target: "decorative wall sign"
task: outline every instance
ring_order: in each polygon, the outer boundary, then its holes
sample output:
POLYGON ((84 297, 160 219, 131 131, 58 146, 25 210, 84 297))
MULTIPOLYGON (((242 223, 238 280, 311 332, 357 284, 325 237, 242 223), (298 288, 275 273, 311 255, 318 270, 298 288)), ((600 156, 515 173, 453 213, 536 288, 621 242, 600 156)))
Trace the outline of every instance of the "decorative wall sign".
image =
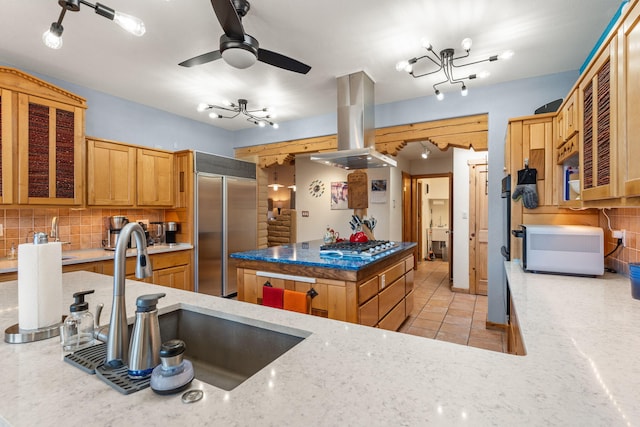
POLYGON ((368 181, 367 174, 362 171, 355 171, 348 174, 347 179, 349 187, 349 194, 348 207, 351 209, 364 209, 368 208, 368 181))
POLYGON ((381 204, 386 203, 387 180, 371 180, 371 203, 376 203, 381 204))
POLYGON ((348 183, 343 181, 344 182, 331 182, 331 210, 349 209, 348 202, 348 183))
POLYGON ((324 183, 320 180, 313 180, 309 186, 309 193, 314 197, 320 197, 323 195, 325 188, 324 183))

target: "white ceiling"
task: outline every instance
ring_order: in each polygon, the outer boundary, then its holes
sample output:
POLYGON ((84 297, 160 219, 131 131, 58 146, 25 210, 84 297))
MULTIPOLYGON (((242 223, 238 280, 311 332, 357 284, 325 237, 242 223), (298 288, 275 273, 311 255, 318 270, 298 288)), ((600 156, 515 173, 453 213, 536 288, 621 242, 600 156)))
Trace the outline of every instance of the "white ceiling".
POLYGON ((245 70, 234 69, 221 60, 190 68, 176 65, 194 56, 217 49, 222 31, 209 0, 104 0, 107 6, 143 19, 148 32, 141 38, 130 35, 85 5, 79 12, 67 12, 64 21, 63 47, 59 50, 48 49, 41 41, 41 35, 58 16, 61 10, 56 0, 0 0, 0 61, 27 71, 39 73, 230 130, 255 126, 239 118, 212 122, 205 113, 197 113, 196 107, 199 102, 219 103, 223 100, 249 99, 249 108, 276 107, 279 122, 330 113, 336 109, 336 77, 364 69, 376 82, 375 97, 378 104, 431 95, 431 87, 441 76, 416 79, 395 70, 395 62, 424 54, 420 39, 427 36, 437 50, 450 47, 460 52, 460 41, 467 36, 473 39, 470 60, 481 59, 508 49, 515 51, 515 56, 508 61, 481 64, 478 68, 468 67, 463 74, 484 70, 492 72, 490 78, 468 82, 470 92, 477 86, 576 69, 580 67, 622 0, 539 0, 535 1, 493 0, 325 0, 321 1, 279 0, 255 0, 243 22, 245 31, 259 40, 261 47, 292 57, 313 67, 307 76, 291 72, 259 62, 245 70))

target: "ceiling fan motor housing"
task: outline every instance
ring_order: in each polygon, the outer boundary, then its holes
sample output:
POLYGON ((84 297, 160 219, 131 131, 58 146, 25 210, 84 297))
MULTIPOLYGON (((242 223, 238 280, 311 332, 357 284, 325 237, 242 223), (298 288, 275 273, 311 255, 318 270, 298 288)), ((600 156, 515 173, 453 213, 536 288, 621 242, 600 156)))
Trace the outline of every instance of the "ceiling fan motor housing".
POLYGON ((220 50, 222 58, 230 65, 236 68, 243 69, 250 67, 257 61, 258 55, 259 44, 257 40, 248 34, 244 34, 243 40, 234 40, 223 34, 220 38, 220 50))

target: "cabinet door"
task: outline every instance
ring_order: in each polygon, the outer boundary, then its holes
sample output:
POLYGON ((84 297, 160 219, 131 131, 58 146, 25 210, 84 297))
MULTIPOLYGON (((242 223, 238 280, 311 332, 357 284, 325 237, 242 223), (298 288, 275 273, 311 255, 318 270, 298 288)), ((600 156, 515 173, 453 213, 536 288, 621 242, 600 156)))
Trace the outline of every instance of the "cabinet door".
POLYGON ((616 185, 617 135, 616 120, 617 84, 617 64, 616 57, 617 40, 614 36, 609 46, 605 48, 586 74, 579 87, 580 102, 582 106, 582 132, 580 132, 580 159, 582 187, 581 199, 586 200, 599 200, 615 197, 617 192, 616 185))
POLYGON ((640 167, 638 167, 638 158, 640 158, 640 101, 640 81, 638 77, 640 73, 640 7, 637 7, 629 14, 620 31, 623 56, 620 65, 623 75, 619 83, 624 86, 620 92, 625 98, 622 103, 621 120, 618 122, 622 124, 626 137, 626 154, 622 163, 620 172, 624 181, 624 196, 640 196, 640 167))
POLYGON ((18 204, 39 204, 78 205, 82 203, 84 190, 82 155, 84 132, 84 109, 25 94, 18 94, 18 136, 19 158, 18 168, 19 172, 18 204))
POLYGON ((154 271, 153 274, 153 283, 155 284, 183 290, 191 290, 189 285, 188 274, 188 268, 185 266, 177 266, 154 271))
POLYGON ((145 149, 138 149, 137 156, 137 206, 173 206, 174 202, 173 183, 173 179, 174 161, 172 153, 158 151, 145 149))
POLYGON ((0 204, 10 204, 14 202, 13 197, 13 150, 15 133, 14 132, 14 127, 12 123, 12 118, 14 114, 14 107, 13 96, 11 91, 0 88, 0 204))
POLYGON ((134 206, 135 200, 135 167, 136 149, 130 146, 106 141, 89 139, 87 143, 87 184, 88 188, 87 201, 88 205, 119 206, 134 206))

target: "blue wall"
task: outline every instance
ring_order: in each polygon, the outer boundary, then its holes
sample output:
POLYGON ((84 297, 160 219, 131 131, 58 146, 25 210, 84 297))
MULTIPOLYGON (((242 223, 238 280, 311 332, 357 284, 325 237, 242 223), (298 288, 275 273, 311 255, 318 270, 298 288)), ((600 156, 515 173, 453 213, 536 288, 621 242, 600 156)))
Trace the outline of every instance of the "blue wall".
MULTIPOLYGON (((475 88, 471 86, 467 97, 460 97, 456 91, 448 93, 443 101, 437 101, 434 96, 426 96, 400 102, 377 105, 375 112, 376 127, 381 127, 482 113, 489 113, 489 199, 499 203, 490 203, 489 208, 489 321, 497 323, 505 323, 505 301, 504 276, 500 247, 506 238, 503 202, 500 198, 500 182, 504 175, 504 149, 507 123, 509 118, 533 114, 536 108, 556 99, 565 97, 578 78, 578 71, 571 71, 556 74, 508 82, 495 85, 475 88)), ((281 123, 277 131, 254 128, 232 132, 79 86, 40 75, 42 79, 64 88, 87 99, 86 134, 92 136, 170 150, 193 149, 233 157, 233 148, 332 134, 336 133, 336 113, 281 123)), ((36 75, 28 70, 23 71, 36 75)))

